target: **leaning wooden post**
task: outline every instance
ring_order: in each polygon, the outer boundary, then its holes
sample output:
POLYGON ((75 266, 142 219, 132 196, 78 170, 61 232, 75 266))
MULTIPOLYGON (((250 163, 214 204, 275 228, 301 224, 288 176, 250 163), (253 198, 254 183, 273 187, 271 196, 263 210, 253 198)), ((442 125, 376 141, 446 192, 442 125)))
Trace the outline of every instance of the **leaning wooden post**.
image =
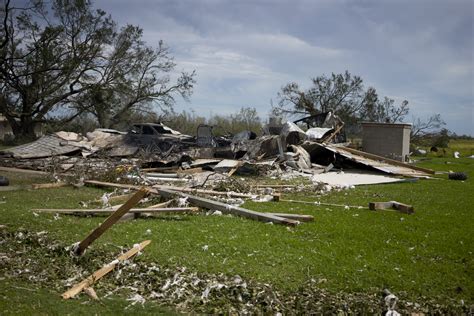
POLYGON ((87 236, 84 240, 80 242, 76 249, 73 251, 78 255, 82 255, 87 247, 98 238, 113 225, 126 213, 134 206, 143 198, 148 194, 148 189, 142 188, 134 194, 129 200, 113 213, 98 227, 87 236))
POLYGON ((141 243, 136 245, 128 251, 120 256, 115 260, 104 266, 100 269, 95 272, 90 276, 81 282, 77 284, 67 291, 62 294, 63 299, 68 299, 73 297, 79 293, 84 289, 91 286, 94 283, 114 269, 117 264, 126 260, 130 258, 136 254, 148 245, 152 241, 146 240, 141 243))

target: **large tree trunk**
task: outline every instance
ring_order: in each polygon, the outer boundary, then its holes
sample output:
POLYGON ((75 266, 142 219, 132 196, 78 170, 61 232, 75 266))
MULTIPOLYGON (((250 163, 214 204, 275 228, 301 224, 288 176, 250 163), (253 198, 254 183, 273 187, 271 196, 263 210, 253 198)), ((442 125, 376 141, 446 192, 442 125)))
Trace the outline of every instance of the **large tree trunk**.
POLYGON ((35 132, 35 128, 36 124, 31 117, 23 117, 18 121, 11 117, 7 117, 13 132, 15 138, 15 142, 20 143, 31 141, 35 140, 37 138, 35 132))

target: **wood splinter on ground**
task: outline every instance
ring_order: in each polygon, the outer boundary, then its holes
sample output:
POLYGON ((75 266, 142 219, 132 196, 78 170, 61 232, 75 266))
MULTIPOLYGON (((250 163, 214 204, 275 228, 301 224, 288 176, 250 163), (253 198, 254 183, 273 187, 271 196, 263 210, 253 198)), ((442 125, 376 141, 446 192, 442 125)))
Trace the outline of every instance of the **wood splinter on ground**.
POLYGON ((135 255, 144 248, 152 242, 150 240, 146 240, 138 244, 134 245, 134 247, 129 250, 125 253, 121 255, 115 260, 105 265, 100 269, 95 272, 90 276, 74 286, 70 289, 62 294, 63 299, 67 299, 72 298, 87 288, 90 296, 91 296, 93 290, 95 295, 95 291, 91 287, 94 283, 113 270, 116 266, 119 263, 129 259, 130 258, 135 255))
POLYGON ((398 211, 402 213, 410 214, 414 213, 414 206, 405 204, 394 201, 390 201, 388 202, 370 202, 369 205, 369 209, 372 210, 382 210, 393 209, 398 211))

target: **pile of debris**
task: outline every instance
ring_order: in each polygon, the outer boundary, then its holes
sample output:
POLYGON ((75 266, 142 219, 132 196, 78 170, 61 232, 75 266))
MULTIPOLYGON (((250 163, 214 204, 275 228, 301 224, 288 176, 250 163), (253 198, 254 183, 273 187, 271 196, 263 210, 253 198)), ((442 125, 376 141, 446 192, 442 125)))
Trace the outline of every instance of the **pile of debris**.
MULTIPOLYGON (((433 171, 360 151, 347 146, 343 129, 344 123, 330 112, 302 120, 310 127, 305 131, 293 122, 287 122, 280 127, 270 126, 265 134, 257 138, 255 133, 245 131, 236 135, 231 139, 214 139, 208 127, 200 126, 197 137, 184 135, 161 124, 135 124, 129 133, 100 129, 83 136, 75 133, 61 132, 46 136, 32 143, 8 149, 0 153, 2 166, 53 172, 58 183, 40 186, 44 188, 72 184, 76 186, 89 185, 116 188, 115 195, 104 193, 101 208, 88 208, 85 204, 80 209, 33 209, 33 213, 48 212, 75 215, 109 215, 101 224, 70 249, 73 254, 80 255, 118 221, 143 216, 151 217, 162 214, 195 213, 200 210, 206 210, 209 214, 238 216, 273 224, 279 224, 293 227, 313 220, 313 216, 296 214, 258 212, 241 206, 247 198, 257 202, 270 202, 307 203, 318 206, 332 206, 348 208, 391 209, 411 215, 414 211, 412 206, 393 201, 387 202, 373 202, 368 206, 328 204, 317 201, 298 201, 281 199, 281 192, 287 190, 308 190, 319 194, 335 189, 348 189, 360 184, 381 183, 406 181, 405 177, 413 178, 428 177, 433 171), (248 178, 239 178, 249 175, 264 176, 275 179, 289 179, 302 178, 306 180, 300 184, 250 184, 248 178), (160 197, 160 203, 141 207, 136 206, 154 197, 160 197), (111 206, 112 198, 125 200, 123 204, 111 206)), ((63 298, 68 299, 84 291, 93 297, 95 293, 91 287, 96 281, 145 248, 151 242, 147 240, 136 245, 64 293, 63 298)), ((204 290, 204 300, 215 288, 208 284, 204 290)), ((270 309, 280 311, 280 307, 270 309)))
POLYGON ((330 171, 352 169, 362 170, 366 172, 412 177, 426 177, 433 173, 431 170, 415 167, 398 161, 359 151, 347 146, 343 127, 344 123, 336 116, 328 112, 278 126, 265 127, 263 136, 257 137, 254 132, 246 131, 237 134, 231 139, 218 139, 212 136, 212 128, 200 125, 197 137, 182 134, 162 124, 136 124, 126 133, 108 129, 98 129, 83 136, 73 132, 59 132, 45 136, 32 143, 11 148, 0 152, 2 166, 42 170, 57 173, 90 173, 84 177, 94 179, 94 171, 126 166, 136 168, 162 168, 157 170, 194 172, 195 168, 222 173, 242 175, 266 175, 276 177, 283 177, 316 175, 330 171), (306 123, 308 128, 305 132, 295 123, 306 123))

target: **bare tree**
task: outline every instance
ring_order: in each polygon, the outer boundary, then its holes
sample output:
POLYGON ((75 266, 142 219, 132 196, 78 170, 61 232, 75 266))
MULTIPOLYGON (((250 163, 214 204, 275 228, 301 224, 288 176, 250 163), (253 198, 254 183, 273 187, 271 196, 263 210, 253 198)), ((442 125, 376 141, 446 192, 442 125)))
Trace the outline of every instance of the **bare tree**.
POLYGON ((301 114, 312 115, 333 110, 345 121, 363 120, 384 122, 388 121, 393 122, 401 121, 407 114, 409 110, 408 105, 408 101, 403 101, 400 106, 396 106, 394 100, 386 97, 380 101, 375 88, 369 87, 366 91, 361 77, 352 75, 347 71, 342 74, 336 74, 332 73, 330 77, 323 75, 312 79, 312 86, 306 90, 301 90, 297 83, 290 83, 283 87, 278 94, 278 105, 273 107, 273 110, 276 115, 296 115, 301 114))
POLYGON ((442 119, 440 114, 436 114, 431 116, 427 119, 423 120, 419 118, 412 118, 413 124, 411 134, 411 138, 413 142, 419 139, 429 133, 435 132, 447 124, 442 120, 442 119))

